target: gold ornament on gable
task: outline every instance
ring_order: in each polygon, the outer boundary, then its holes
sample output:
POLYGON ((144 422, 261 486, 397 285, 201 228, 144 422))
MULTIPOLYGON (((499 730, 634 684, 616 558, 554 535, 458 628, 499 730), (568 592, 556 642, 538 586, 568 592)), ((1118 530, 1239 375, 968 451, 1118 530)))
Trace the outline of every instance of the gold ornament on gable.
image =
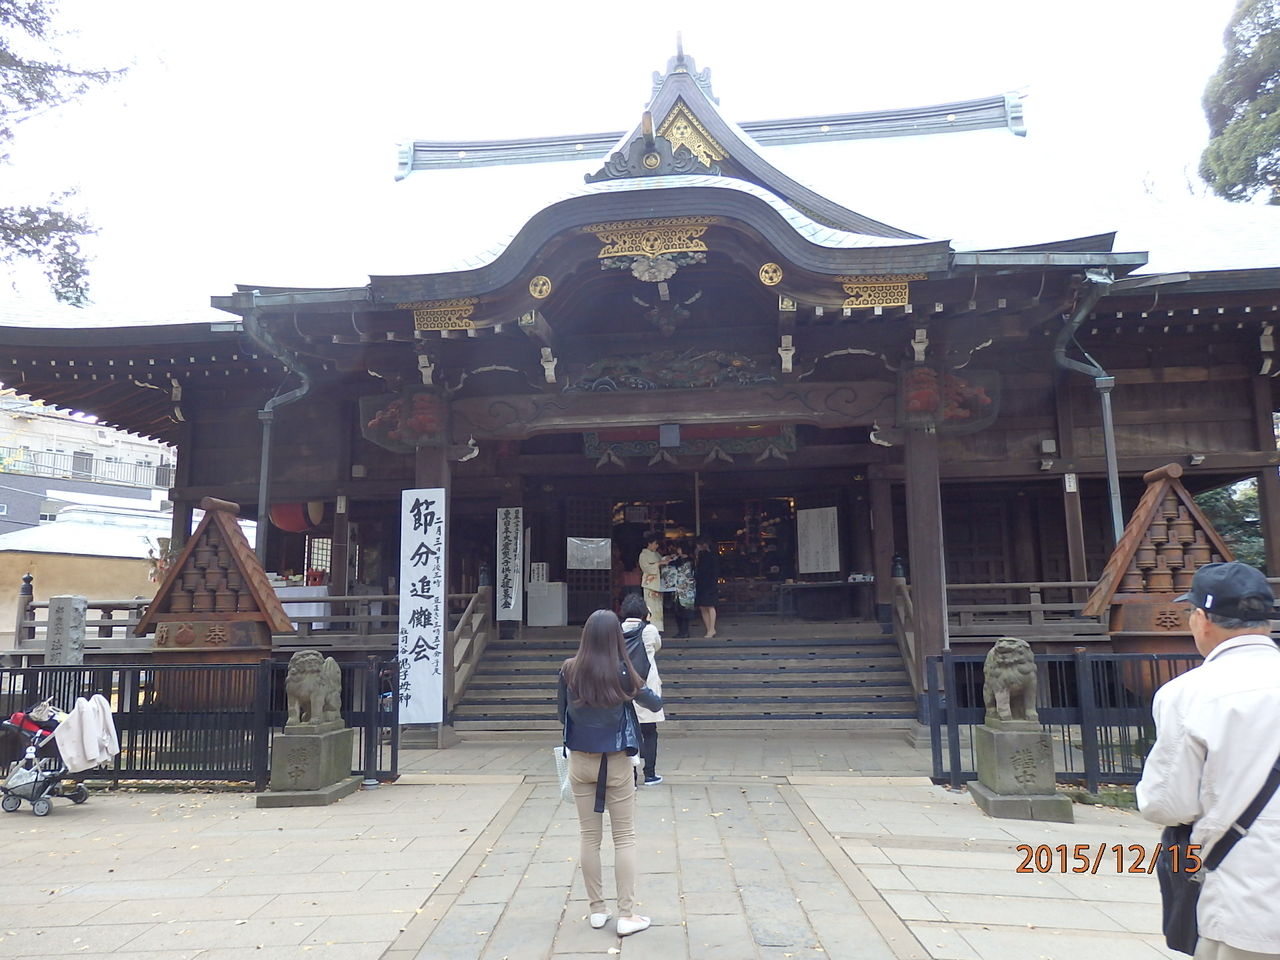
POLYGON ((709 226, 717 222, 716 217, 674 217, 596 224, 582 228, 585 232, 595 234, 604 246, 598 255, 599 259, 622 256, 642 256, 653 258, 668 253, 705 252, 709 249, 701 238, 709 226))
POLYGON ((678 100, 659 127, 657 133, 671 143, 673 151, 684 145, 700 162, 709 167, 726 157, 726 152, 689 110, 682 100, 678 100))
POLYGON ((775 286, 780 283, 783 278, 783 271, 779 264, 773 262, 769 262, 762 265, 759 269, 759 278, 762 284, 769 286, 775 286))
POLYGON ((845 308, 863 309, 877 307, 893 307, 904 306, 910 303, 909 282, 927 280, 926 274, 909 274, 905 275, 884 275, 840 276, 835 279, 841 283, 846 298, 841 306, 845 308))
POLYGON ((539 275, 532 278, 529 283, 528 288, 530 295, 537 299, 544 299, 548 297, 552 290, 552 281, 546 275, 539 275))
POLYGON ((433 301, 421 301, 397 304, 397 309, 413 310, 415 330, 465 330, 474 328, 474 323, 470 318, 478 301, 477 298, 458 298, 449 300, 433 301))

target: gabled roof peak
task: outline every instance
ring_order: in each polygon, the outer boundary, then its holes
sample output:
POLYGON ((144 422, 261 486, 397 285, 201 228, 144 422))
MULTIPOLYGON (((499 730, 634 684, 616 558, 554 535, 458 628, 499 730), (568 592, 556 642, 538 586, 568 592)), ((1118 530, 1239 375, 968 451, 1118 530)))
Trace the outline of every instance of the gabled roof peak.
POLYGON ((677 32, 676 47, 676 55, 668 60, 665 74, 653 71, 653 88, 651 94, 651 101, 657 97, 666 79, 674 74, 688 74, 697 84, 707 98, 718 105, 719 101, 712 92, 710 69, 706 68, 699 72, 692 56, 686 55, 683 49, 682 34, 677 32))

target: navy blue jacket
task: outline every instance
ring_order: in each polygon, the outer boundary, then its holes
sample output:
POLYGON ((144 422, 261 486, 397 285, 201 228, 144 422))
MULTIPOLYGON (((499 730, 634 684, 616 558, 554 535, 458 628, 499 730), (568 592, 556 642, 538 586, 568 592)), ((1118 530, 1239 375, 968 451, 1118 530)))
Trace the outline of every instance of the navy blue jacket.
MULTIPOLYGON (((629 755, 638 753, 640 745, 639 725, 631 700, 608 707, 588 707, 575 704, 562 670, 558 679, 557 713, 564 730, 564 744, 571 750, 595 753, 605 753, 625 750, 629 755)), ((644 707, 655 712, 662 709, 663 700, 646 686, 640 690, 635 699, 644 707)), ((621 674, 626 677, 627 665, 620 665, 621 674)))

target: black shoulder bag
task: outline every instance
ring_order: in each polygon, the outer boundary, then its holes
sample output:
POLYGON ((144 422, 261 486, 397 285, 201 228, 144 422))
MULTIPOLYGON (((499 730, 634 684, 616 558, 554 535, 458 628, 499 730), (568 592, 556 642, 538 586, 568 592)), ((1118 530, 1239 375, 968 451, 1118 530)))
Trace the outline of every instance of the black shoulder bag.
POLYGON ((1164 827, 1161 838, 1161 849, 1156 870, 1160 888, 1163 914, 1162 928, 1168 948, 1194 956, 1198 941, 1197 907, 1205 871, 1215 871, 1238 841, 1247 834, 1250 827, 1280 786, 1280 757, 1278 757, 1259 793, 1203 860, 1189 854, 1192 824, 1164 827))
POLYGON ((647 624, 642 621, 639 626, 629 631, 624 631, 624 638, 628 657, 642 686, 646 683, 651 669, 651 665, 643 639, 643 633, 647 624))

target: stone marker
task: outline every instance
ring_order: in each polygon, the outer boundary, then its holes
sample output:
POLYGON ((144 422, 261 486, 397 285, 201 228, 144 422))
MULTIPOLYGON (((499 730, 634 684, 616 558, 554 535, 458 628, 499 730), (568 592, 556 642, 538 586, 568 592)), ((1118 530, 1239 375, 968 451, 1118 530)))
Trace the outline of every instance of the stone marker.
POLYGON ((983 700, 986 711, 984 725, 973 730, 978 779, 969 783, 970 792, 978 806, 990 816, 1000 818, 1074 822, 1071 799, 1056 792, 1052 740, 1041 728, 1035 707, 1037 678, 1034 656, 1027 641, 1008 637, 1000 639, 988 654, 984 666, 983 700))
POLYGON ((45 651, 45 665, 83 665, 86 627, 87 600, 83 596, 63 595, 49 598, 45 651))
POLYGON ((312 806, 327 805, 355 791, 361 779, 351 775, 355 730, 344 727, 341 715, 341 671, 336 661, 313 649, 295 652, 290 660, 286 680, 288 714, 284 732, 273 737, 269 792, 257 795, 256 806, 261 807, 312 806))

